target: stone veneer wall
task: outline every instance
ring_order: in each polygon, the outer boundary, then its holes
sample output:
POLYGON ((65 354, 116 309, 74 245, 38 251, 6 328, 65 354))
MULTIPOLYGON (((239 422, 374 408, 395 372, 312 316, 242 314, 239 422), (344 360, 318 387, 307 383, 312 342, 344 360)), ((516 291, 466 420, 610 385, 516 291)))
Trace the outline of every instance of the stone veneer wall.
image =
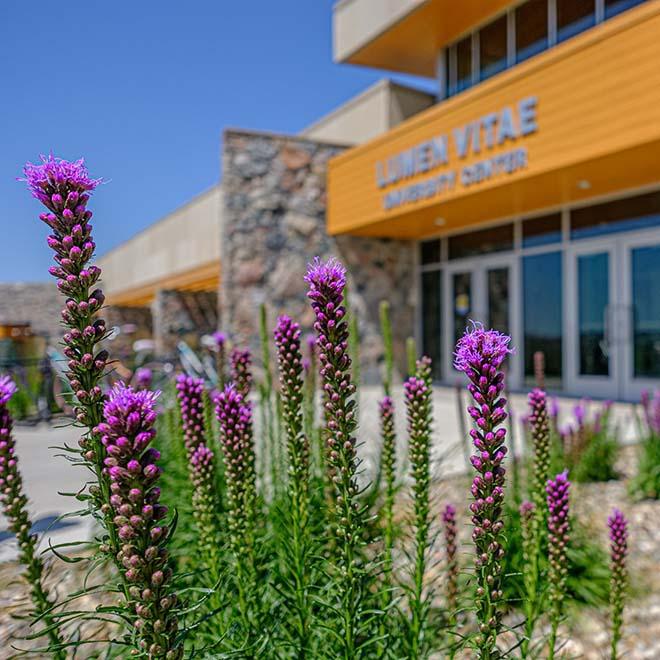
POLYGON ((56 341, 63 333, 60 323, 63 302, 54 283, 10 283, 0 284, 0 324, 25 323, 30 323, 33 331, 38 334, 47 335, 52 341, 56 341))
POLYGON ((380 377, 382 350, 379 325, 379 302, 385 298, 391 302, 393 333, 397 365, 402 373, 405 366, 405 339, 414 334, 415 258, 414 242, 345 236, 329 237, 325 231, 326 171, 328 160, 342 151, 344 147, 293 137, 231 130, 225 132, 223 144, 223 177, 224 205, 221 230, 222 262, 222 279, 220 291, 220 315, 222 327, 238 342, 248 344, 258 356, 258 308, 263 301, 267 304, 271 326, 279 313, 287 313, 298 319, 307 331, 311 328, 313 317, 305 296, 306 288, 303 279, 307 264, 316 254, 324 258, 335 254, 348 268, 351 306, 358 316, 361 339, 361 365, 364 382, 376 382, 380 377))

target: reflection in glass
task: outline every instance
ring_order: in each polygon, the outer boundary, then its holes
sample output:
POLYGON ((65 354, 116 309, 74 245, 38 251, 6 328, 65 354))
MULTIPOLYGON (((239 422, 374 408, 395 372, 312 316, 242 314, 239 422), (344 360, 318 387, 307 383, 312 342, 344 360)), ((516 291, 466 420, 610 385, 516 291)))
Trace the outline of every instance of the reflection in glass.
POLYGON ((562 237, 561 224, 561 213, 555 213, 550 215, 529 219, 522 220, 522 243, 523 247, 534 247, 553 243, 560 242, 562 237))
POLYGON ((524 370, 526 383, 534 383, 534 352, 541 351, 545 355, 546 379, 549 386, 555 388, 561 386, 562 372, 562 256, 560 251, 523 257, 523 314, 524 336, 524 370))
POLYGON ((442 307, 442 271, 435 271, 422 273, 422 342, 423 354, 429 356, 432 360, 433 378, 437 380, 441 379, 442 357, 441 313, 442 307))
POLYGON ((556 0, 557 26, 557 41, 558 43, 570 38, 591 27, 595 24, 595 4, 594 0, 556 0))
POLYGON ((515 13, 516 57, 516 63, 521 62, 545 50, 548 46, 548 11, 547 0, 530 0, 516 8, 515 13))
POLYGON ((487 274, 488 298, 488 326, 506 334, 510 334, 509 321, 509 269, 506 267, 488 269, 487 274))
POLYGON ((453 85, 452 94, 458 93, 470 87, 472 83, 472 37, 468 36, 456 44, 456 79, 453 85))
POLYGON ((479 50, 480 80, 484 80, 504 70, 507 64, 507 16, 505 14, 480 30, 479 35, 479 50))
POLYGON ((660 246, 632 249, 632 317, 634 352, 634 376, 645 378, 660 378, 660 246))
POLYGON ((596 254, 579 256, 577 261, 578 273, 578 312, 579 334, 579 371, 580 375, 597 376, 607 376, 609 372, 609 365, 607 341, 607 319, 609 300, 609 253, 596 254))
POLYGON ((472 285, 470 272, 453 273, 452 282, 452 295, 454 335, 454 345, 463 334, 470 319, 471 321, 472 301, 472 285))
POLYGON ((477 255, 495 252, 513 250, 514 231, 513 224, 500 226, 453 236, 449 237, 448 244, 449 259, 453 259, 464 258, 477 255))
POLYGON ((660 192, 654 192, 578 209, 571 211, 571 239, 580 239, 620 232, 636 230, 660 225, 660 192))
POLYGON ((642 3, 645 0, 605 0, 605 19, 610 18, 626 10, 642 3))

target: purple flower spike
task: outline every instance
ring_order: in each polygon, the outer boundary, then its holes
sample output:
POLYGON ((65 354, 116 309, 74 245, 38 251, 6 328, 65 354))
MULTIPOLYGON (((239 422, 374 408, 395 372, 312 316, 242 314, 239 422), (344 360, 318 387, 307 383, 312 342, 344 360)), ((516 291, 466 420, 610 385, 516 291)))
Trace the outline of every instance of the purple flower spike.
POLYGON ((136 370, 135 375, 135 382, 138 389, 150 389, 152 385, 153 379, 153 374, 152 370, 146 367, 141 367, 136 370))
POLYGON ((480 626, 480 647, 486 655, 494 652, 501 623, 502 609, 500 604, 503 596, 501 585, 502 559, 504 555, 502 509, 504 497, 505 471, 502 463, 507 452, 505 444, 506 430, 501 426, 507 416, 505 410, 506 400, 501 397, 504 387, 504 375, 500 368, 504 360, 512 351, 509 347, 510 337, 493 330, 486 331, 481 324, 473 323, 458 342, 455 354, 455 367, 466 374, 469 380, 468 389, 475 403, 467 409, 474 422, 474 427, 470 432, 476 452, 470 460, 477 473, 471 488, 474 501, 470 506, 474 528, 472 535, 476 548, 477 587, 476 596, 477 614, 480 626))
POLYGON ((226 334, 222 332, 218 331, 212 334, 212 337, 217 347, 223 346, 226 344, 227 338, 226 334))
POLYGON ((458 605, 458 585, 459 569, 457 551, 457 534, 456 511, 455 506, 448 504, 444 508, 442 516, 446 558, 446 593, 447 609, 452 620, 455 620, 455 615, 458 605))
POLYGON ((252 416, 251 407, 245 403, 243 396, 234 385, 230 384, 216 397, 216 413, 220 428, 220 440, 223 451, 227 486, 229 526, 232 532, 233 549, 236 556, 240 557, 249 552, 252 530, 256 492, 255 479, 255 459, 252 432, 252 416))
POLYGON ((464 335, 457 343, 455 354, 455 368, 465 373, 472 380, 477 372, 476 378, 482 375, 481 372, 486 364, 492 370, 497 370, 508 355, 514 352, 509 346, 510 340, 509 336, 494 330, 485 330, 482 324, 473 321, 472 328, 467 329, 464 335))
POLYGON ((134 626, 139 630, 140 646, 155 658, 168 654, 179 659, 182 649, 176 641, 178 620, 171 610, 177 599, 168 585, 172 573, 168 565, 168 527, 159 523, 167 514, 167 508, 159 503, 160 490, 157 485, 161 470, 155 464, 160 454, 149 446, 156 435, 154 424, 156 420, 155 404, 160 393, 140 390, 118 383, 109 393, 104 405, 104 421, 97 428, 108 456, 105 460, 106 470, 110 477, 111 503, 121 545, 117 557, 123 567, 125 579, 131 584, 130 591, 137 619, 134 626))
POLYGON ((231 377, 233 382, 246 403, 251 390, 252 380, 251 366, 252 362, 250 351, 246 349, 233 348, 230 355, 231 377))
MULTIPOLYGON (((53 605, 43 584, 44 565, 38 550, 38 537, 31 533, 32 523, 27 508, 28 500, 24 492, 13 433, 13 421, 7 405, 17 388, 9 376, 1 376, 0 381, 0 500, 1 510, 7 520, 9 530, 15 534, 18 545, 19 559, 25 570, 23 575, 30 587, 30 593, 34 607, 34 614, 43 618, 43 622, 49 630, 48 637, 54 646, 61 645, 59 626, 49 613, 53 605)), ((63 651, 53 652, 53 657, 59 660, 65 660, 67 654, 63 651)))
POLYGON ((528 394, 529 414, 529 424, 533 446, 532 499, 536 509, 537 521, 539 530, 545 528, 545 514, 547 510, 545 506, 545 489, 547 481, 550 462, 550 436, 546 393, 538 387, 528 394))
POLYGON ((16 386, 12 379, 8 376, 0 376, 0 406, 5 406, 17 390, 16 386))
POLYGON ((355 450, 357 421, 355 410, 355 386, 351 381, 351 362, 348 346, 349 331, 343 304, 346 275, 344 267, 334 258, 323 264, 318 257, 309 265, 305 280, 308 284, 308 295, 315 318, 314 328, 316 332, 325 417, 323 436, 326 444, 329 475, 334 485, 335 504, 337 523, 338 551, 334 561, 336 570, 341 575, 338 594, 342 623, 341 637, 343 641, 342 656, 355 658, 357 633, 361 628, 362 607, 359 571, 355 561, 356 552, 362 543, 364 524, 362 508, 358 496, 359 489, 356 477, 357 461, 355 450))
POLYGON ((568 572, 567 561, 567 548, 569 540, 570 525, 569 516, 569 494, 570 486, 567 470, 557 475, 554 479, 548 480, 546 488, 548 515, 548 546, 549 562, 548 581, 549 585, 551 630, 550 641, 550 655, 554 654, 557 630, 562 613, 566 587, 566 581, 568 572))
POLYGON ((73 162, 54 157, 51 153, 48 157, 41 155, 41 164, 27 163, 24 167, 25 178, 19 180, 27 182, 29 188, 33 196, 54 212, 61 211, 71 192, 76 192, 79 196, 93 191, 103 180, 90 178, 83 159, 73 162), (59 196, 53 200, 54 194, 59 196))
POLYGON ((612 631, 611 638, 611 658, 617 658, 617 647, 620 640, 623 621, 623 612, 628 579, 626 560, 628 552, 628 523, 623 513, 619 509, 614 509, 608 519, 611 557, 610 562, 611 577, 610 582, 610 598, 612 631))
POLYGON ((385 396, 379 403, 380 420, 382 444, 381 458, 382 464, 382 473, 385 484, 385 490, 383 508, 383 516, 385 524, 384 534, 386 571, 391 570, 395 534, 394 523, 394 508, 396 492, 396 438, 394 414, 394 403, 391 397, 385 396))
POLYGON ((205 444, 204 411, 203 399, 204 391, 204 383, 202 379, 180 374, 176 380, 176 388, 180 409, 184 434, 184 440, 189 460, 196 449, 201 444, 205 444))
POLYGON ((291 472, 289 486, 296 489, 291 494, 296 506, 306 509, 309 466, 309 445, 303 431, 303 408, 304 386, 302 377, 301 332, 300 325, 284 314, 278 318, 274 334, 277 351, 279 374, 290 467, 291 472))

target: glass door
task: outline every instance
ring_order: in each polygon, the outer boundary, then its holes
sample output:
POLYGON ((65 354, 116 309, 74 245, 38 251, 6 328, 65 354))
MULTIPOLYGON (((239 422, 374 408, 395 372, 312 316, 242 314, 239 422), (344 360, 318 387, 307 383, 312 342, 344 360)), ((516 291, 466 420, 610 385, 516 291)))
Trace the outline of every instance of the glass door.
POLYGON ((621 245, 623 271, 622 276, 623 299, 621 318, 619 322, 623 361, 621 396, 628 400, 638 401, 644 389, 650 390, 660 387, 660 234, 654 233, 622 240, 621 245))
POLYGON ((567 376, 566 383, 568 392, 587 392, 594 396, 616 398, 619 389, 620 353, 621 338, 618 321, 620 314, 620 297, 617 288, 617 252, 614 243, 594 242, 569 249, 567 253, 567 292, 564 318, 566 343, 564 372, 567 376))
MULTIPOLYGON (((516 262, 512 256, 464 260, 450 265, 446 268, 445 288, 445 312, 446 326, 449 330, 445 346, 445 372, 447 380, 453 380, 456 374, 453 368, 453 355, 456 343, 471 321, 481 322, 486 328, 492 328, 511 335, 517 323, 514 313, 512 302, 514 297, 513 288, 515 281, 514 271, 516 262)), ((510 387, 518 387, 517 368, 518 358, 514 356, 511 365, 510 387)))

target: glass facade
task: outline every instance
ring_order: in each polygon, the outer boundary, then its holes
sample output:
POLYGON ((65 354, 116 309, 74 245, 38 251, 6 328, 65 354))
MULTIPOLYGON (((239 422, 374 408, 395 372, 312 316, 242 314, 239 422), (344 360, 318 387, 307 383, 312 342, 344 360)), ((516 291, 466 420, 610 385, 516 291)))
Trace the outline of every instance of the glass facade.
POLYGON ((590 376, 605 376, 609 374, 608 343, 609 285, 609 256, 607 252, 578 256, 578 290, 579 352, 580 374, 590 376))
POLYGON ((563 319, 562 308, 562 252, 551 252, 523 257, 522 287, 524 292, 522 298, 524 362, 524 379, 526 383, 534 383, 534 354, 539 351, 544 354, 546 378, 549 386, 556 388, 561 386, 562 374, 563 319))
POLYGON ((455 43, 448 46, 445 51, 445 89, 441 92, 444 97, 453 96, 491 77, 513 65, 524 61, 559 43, 579 34, 592 27, 600 20, 606 20, 645 1, 643 0, 528 0, 484 25, 455 43), (473 38, 478 46, 473 49, 473 38), (596 12, 598 2, 601 10, 596 12))
POLYGON ((421 243, 423 313, 422 332, 425 352, 434 357, 436 379, 453 379, 452 348, 472 319, 511 335, 518 352, 509 362, 511 387, 528 387, 534 383, 534 354, 544 353, 547 387, 571 393, 629 398, 638 397, 642 387, 657 387, 660 370, 660 190, 598 204, 559 211, 421 243))
POLYGON ((633 248, 631 257, 632 283, 632 312, 633 370, 635 377, 644 378, 660 378, 660 246, 633 248))

